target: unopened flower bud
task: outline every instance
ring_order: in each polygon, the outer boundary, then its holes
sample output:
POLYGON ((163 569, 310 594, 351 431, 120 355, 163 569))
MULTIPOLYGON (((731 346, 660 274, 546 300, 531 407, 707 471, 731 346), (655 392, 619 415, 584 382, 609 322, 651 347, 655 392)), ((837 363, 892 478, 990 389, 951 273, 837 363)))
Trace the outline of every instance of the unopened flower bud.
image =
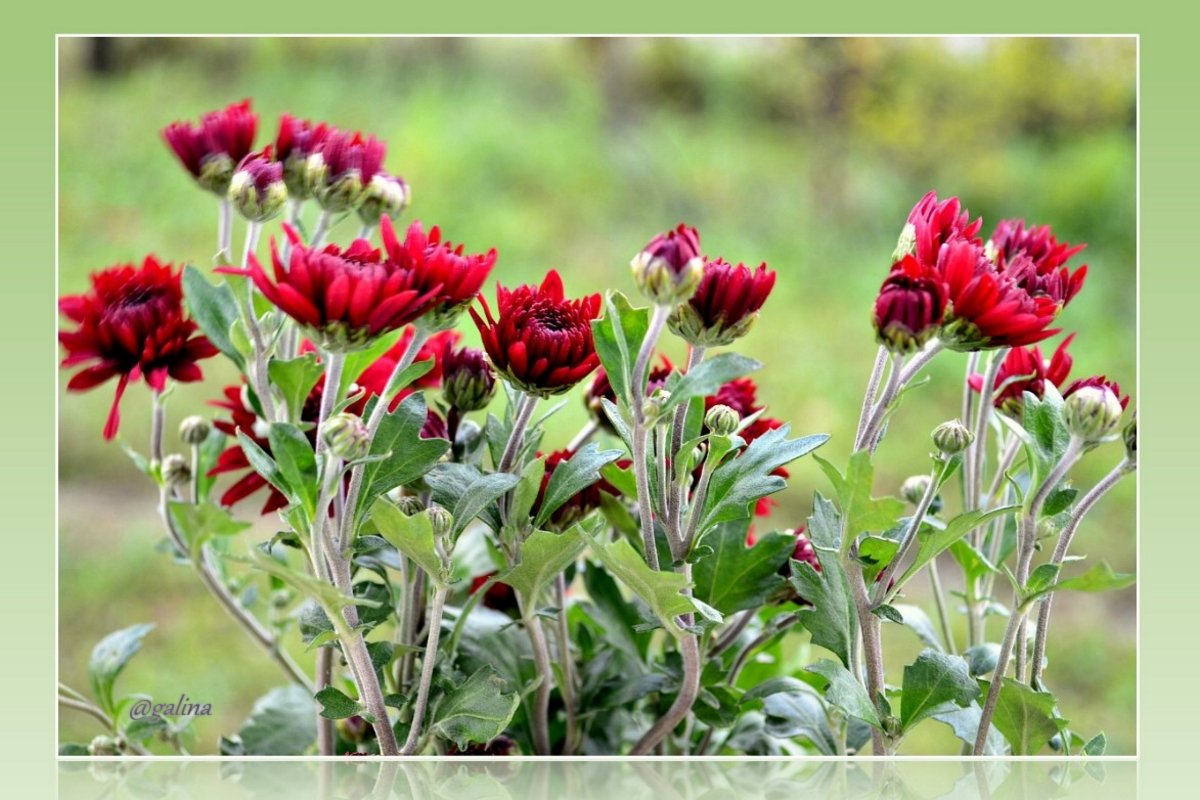
POLYGON ((94 756, 114 756, 119 754, 116 740, 111 737, 103 735, 97 735, 90 743, 88 747, 88 754, 94 756))
POLYGON ((196 180, 205 189, 219 195, 224 195, 227 191, 234 173, 235 165, 232 159, 226 153, 220 153, 205 158, 202 163, 196 180))
POLYGON ((952 456, 965 450, 974 440, 974 434, 957 420, 950 420, 938 426, 932 433, 932 438, 935 445, 942 454, 952 456))
POLYGON ((1087 385, 1070 394, 1065 401, 1063 411, 1063 422, 1069 432, 1088 443, 1094 443, 1102 440, 1115 432, 1122 416, 1123 408, 1120 399, 1107 385, 1087 385))
POLYGON ((338 720, 336 724, 339 734, 344 740, 358 744, 364 741, 374 732, 371 726, 362 716, 356 715, 338 720))
POLYGON ((394 220, 407 208, 411 201, 411 192, 408 184, 401 178, 384 173, 379 173, 372 177, 364 191, 361 204, 358 208, 358 216, 366 225, 376 225, 384 214, 394 220))
POLYGON ((443 396, 450 406, 462 412, 478 411, 488 406, 495 393, 496 385, 495 375, 483 352, 472 348, 464 348, 457 350, 448 345, 443 352, 441 361, 443 396))
POLYGON ((192 478, 192 471, 188 460, 180 454, 170 454, 164 458, 161 468, 161 472, 164 483, 169 487, 176 488, 187 486, 192 478))
POLYGON ((898 717, 889 714, 884 717, 882 721, 883 725, 883 730, 885 734, 890 737, 898 737, 901 731, 901 724, 898 717))
POLYGON ((418 497, 410 495, 401 496, 397 501, 397 506, 405 516, 414 516, 424 511, 425 507, 418 497))
POLYGON ((322 439, 333 455, 346 461, 354 461, 365 457, 370 451, 370 434, 366 426, 360 418, 352 414, 340 413, 329 418, 322 427, 320 434, 322 439))
POLYGON ((453 529, 454 521, 452 514, 440 505, 432 505, 428 510, 430 521, 432 525, 433 531, 435 537, 444 537, 449 535, 453 529))
POLYGON ((1135 415, 1126 426, 1123 432, 1123 440, 1126 452, 1126 456, 1130 463, 1136 463, 1137 457, 1137 420, 1135 415))
POLYGON ((660 415, 671 394, 665 390, 660 389, 655 391, 652 395, 645 400, 642 409, 644 419, 649 422, 656 420, 660 415))
POLYGON ((279 213, 288 198, 288 193, 283 177, 283 164, 272 159, 269 146, 261 152, 248 155, 239 164, 230 181, 227 195, 231 203, 246 220, 260 223, 271 219, 279 213))
POLYGON ((180 437, 183 442, 190 445, 197 445, 203 443, 210 434, 212 427, 208 419, 198 415, 193 415, 181 420, 179 431, 180 437))
POLYGON ((714 434, 725 436, 732 435, 737 429, 742 419, 737 411, 726 405, 718 404, 711 407, 706 414, 704 421, 706 427, 714 434))
POLYGON ((703 259, 700 254, 698 232, 693 228, 680 224, 676 229, 657 236, 632 259, 631 268, 635 283, 645 296, 658 305, 673 307, 688 300, 696 290, 703 276, 703 259))
POLYGON ((900 493, 902 498, 911 505, 916 506, 920 503, 929 487, 931 482, 931 477, 928 475, 914 475, 906 479, 901 486, 900 493))

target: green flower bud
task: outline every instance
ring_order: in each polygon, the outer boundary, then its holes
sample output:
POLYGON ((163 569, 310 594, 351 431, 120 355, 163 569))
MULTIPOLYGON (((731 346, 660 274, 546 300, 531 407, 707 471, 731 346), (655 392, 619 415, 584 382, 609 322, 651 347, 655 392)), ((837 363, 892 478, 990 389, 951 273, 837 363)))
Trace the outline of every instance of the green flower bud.
POLYGON ((333 455, 346 461, 354 461, 365 457, 370 451, 370 434, 362 420, 353 414, 341 413, 330 417, 322 427, 320 434, 323 441, 333 455))
POLYGON ((916 506, 920 503, 929 487, 931 482, 931 477, 928 475, 914 475, 906 479, 901 485, 900 492, 902 498, 911 505, 916 506))
POLYGON ((203 443, 210 434, 212 427, 208 419, 198 415, 188 416, 181 421, 179 431, 180 437, 183 442, 190 445, 197 445, 203 443))
POLYGON ((411 192, 409 186, 403 179, 382 173, 378 173, 372 177, 364 191, 361 204, 358 208, 358 216, 367 225, 377 225, 381 217, 385 215, 394 220, 407 208, 411 201, 411 192))
POLYGON ((162 479, 168 487, 179 488, 187 486, 192 478, 192 472, 189 461, 183 456, 179 454, 170 454, 164 458, 161 468, 162 479))
POLYGON ((1099 442, 1115 432, 1123 413, 1123 408, 1120 400, 1112 390, 1106 386, 1088 385, 1079 389, 1066 398, 1063 409, 1063 422, 1069 432, 1087 443, 1099 442))
POLYGON ((641 292, 657 305, 672 307, 688 300, 695 292, 702 279, 704 271, 703 260, 699 248, 699 236, 695 229, 681 224, 676 229, 656 236, 630 261, 633 279, 641 292))
POLYGON ((435 537, 444 537, 449 535, 453 528, 454 522, 453 515, 446 509, 438 505, 432 505, 428 510, 429 516, 435 537))
POLYGON ((725 436, 732 435, 737 429, 742 419, 737 411, 727 405, 717 404, 708 410, 704 419, 705 426, 714 434, 725 436))
POLYGON ((1123 441, 1125 446, 1126 456, 1130 463, 1136 464, 1137 456, 1137 420, 1135 415, 1125 427, 1123 433, 1123 441))
POLYGON ((315 196, 323 209, 333 213, 337 213, 356 208, 362 201, 365 191, 360 172, 356 170, 350 170, 337 178, 331 183, 318 187, 315 196))
POLYGON ((90 743, 87 749, 89 754, 93 756, 114 756, 119 754, 119 751, 116 740, 111 737, 103 735, 97 735, 90 743))
POLYGON ((974 434, 957 420, 950 420, 938 426, 932 433, 932 438, 935 445, 942 454, 952 456, 965 450, 974 440, 974 434))
POLYGON ((414 516, 425 510, 425 506, 417 497, 410 495, 401 496, 397 501, 397 506, 405 516, 414 516))
POLYGON ((220 153, 204 159, 197 177, 197 182, 205 189, 221 196, 225 196, 227 192, 234 173, 235 164, 228 154, 220 153))

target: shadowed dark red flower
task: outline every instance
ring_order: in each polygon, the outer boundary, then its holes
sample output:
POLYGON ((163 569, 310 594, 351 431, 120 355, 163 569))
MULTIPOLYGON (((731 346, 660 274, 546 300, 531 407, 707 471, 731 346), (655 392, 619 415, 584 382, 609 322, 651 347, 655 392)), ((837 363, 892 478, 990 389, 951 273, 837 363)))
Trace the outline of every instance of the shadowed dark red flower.
POLYGON ((363 348, 379 335, 402 327, 421 317, 439 298, 440 285, 427 286, 419 270, 381 258, 381 252, 362 239, 356 240, 344 251, 332 244, 318 250, 305 247, 296 231, 285 224, 284 229, 292 244, 289 265, 283 263, 273 237, 271 244, 274 282, 266 274, 257 258, 251 253, 246 269, 222 267, 215 271, 249 276, 265 297, 304 328, 324 351, 344 352, 363 348))
POLYGON ((1083 287, 1088 267, 1084 264, 1072 273, 1066 265, 1067 261, 1086 247, 1057 241, 1049 226, 1025 227, 1024 220, 1002 220, 997 226, 989 243, 989 250, 999 270, 1032 295, 1044 294, 1054 299, 1061 310, 1083 287))
POLYGON ((372 136, 364 137, 361 133, 330 129, 315 147, 307 162, 307 177, 313 196, 324 209, 335 212, 356 208, 362 201, 365 190, 376 174, 381 172, 386 150, 386 144, 372 136))
POLYGON ((61 314, 79 327, 72 331, 60 330, 58 338, 66 353, 61 366, 70 367, 86 364, 67 384, 70 391, 85 391, 118 377, 114 400, 104 428, 104 438, 111 441, 119 427, 119 403, 130 381, 142 378, 156 392, 164 391, 168 377, 181 382, 199 381, 203 375, 196 361, 216 355, 217 351, 207 338, 197 332, 197 325, 184 314, 180 271, 147 255, 140 268, 131 264, 114 266, 92 274, 90 292, 59 298, 61 314))
MULTIPOLYGON (((482 604, 488 608, 505 613, 520 611, 514 590, 507 584, 496 582, 487 589, 482 599, 482 604)), ((469 590, 469 594, 473 595, 478 593, 491 577, 497 576, 497 571, 473 578, 469 590)))
POLYGON ((696 229, 681 223, 675 229, 655 236, 632 260, 631 267, 635 283, 648 298, 661 305, 673 306, 689 298, 701 280, 703 269, 703 258, 700 251, 699 235, 696 229))
POLYGON ((259 152, 249 154, 239 162, 231 181, 228 196, 234 206, 245 219, 255 222, 264 222, 276 216, 288 198, 287 191, 283 178, 283 168, 280 162, 273 160, 270 145, 259 152))
MULTIPOLYGON (((784 421, 761 414, 766 408, 757 402, 757 385, 751 378, 743 377, 722 385, 715 395, 705 397, 705 412, 717 405, 723 405, 735 410, 744 422, 747 418, 759 414, 737 433, 748 445, 762 435, 783 425, 784 421)), ((767 495, 756 502, 755 516, 767 516, 778 502, 767 495)), ((777 467, 772 474, 784 478, 790 476, 785 467, 777 467)))
MULTIPOLYGON (((1033 346, 1027 348, 1015 347, 1010 350, 1002 363, 994 384, 994 395, 993 400, 995 407, 1015 416, 1019 416, 1023 403, 1024 392, 1029 392, 1041 399, 1044 395, 1046 381, 1060 389, 1065 382, 1072 366, 1072 358, 1067 350, 1074 337, 1074 333, 1062 341, 1048 361, 1043 357, 1039 347, 1033 346)), ((984 376, 976 374, 967 378, 973 391, 982 391, 984 376)))
POLYGON ((228 105, 225 109, 206 113, 199 124, 181 121, 174 122, 162 131, 163 138, 185 168, 201 186, 221 196, 226 193, 236 165, 252 151, 258 117, 251 109, 251 100, 228 105))
MULTIPOLYGON (((599 367, 584 396, 584 402, 588 410, 597 422, 607 430, 616 432, 604 411, 601 400, 606 399, 615 405, 617 401, 616 394, 603 367, 599 367)), ((675 368, 665 354, 659 354, 659 365, 651 368, 648 377, 646 395, 650 396, 665 385, 666 380, 675 368)))
POLYGON ((449 327, 478 294, 497 259, 495 248, 481 254, 464 254, 464 246, 442 241, 440 229, 435 225, 426 235, 419 220, 410 225, 402 242, 397 239, 392 221, 386 217, 379 219, 382 242, 389 262, 418 275, 418 286, 424 290, 436 289, 437 293, 425 324, 435 329, 449 327))
POLYGON ((920 263, 930 266, 937 262, 943 245, 953 241, 964 240, 981 244, 978 234, 982 226, 982 219, 971 221, 969 213, 961 204, 957 197, 951 197, 939 202, 935 191, 930 190, 911 210, 892 258, 893 262, 901 261, 904 255, 914 255, 920 263))
POLYGON ((1123 410, 1127 408, 1130 399, 1129 395, 1122 395, 1119 383, 1108 379, 1103 375, 1097 375, 1073 381, 1062 393, 1064 399, 1087 387, 1107 389, 1118 399, 1123 410))
MULTIPOLYGON (((545 526, 549 530, 562 532, 601 506, 601 492, 616 495, 618 491, 604 479, 601 479, 579 491, 552 513, 545 526)), ((551 478, 556 468, 573 457, 576 453, 568 448, 549 453, 545 459, 545 468, 538 496, 531 510, 531 515, 536 517, 540 509, 551 478)))
POLYGON ((314 123, 309 120, 302 120, 285 113, 280 116, 279 128, 275 142, 275 154, 283 166, 283 175, 289 194, 293 199, 302 200, 311 196, 311 187, 308 177, 308 158, 319 149, 333 128, 324 122, 314 123))
POLYGON ((495 369, 516 387, 533 394, 547 396, 563 393, 590 374, 599 364, 592 336, 591 321, 599 316, 601 297, 596 294, 573 300, 565 299, 561 278, 556 271, 550 270, 540 286, 523 285, 510 289, 497 285, 497 314, 495 318, 485 298, 481 295, 482 316, 473 306, 470 313, 481 335, 484 347, 495 369))
POLYGON ((704 263, 702 277, 695 291, 687 301, 676 306, 669 320, 671 330, 694 345, 707 347, 730 344, 749 330, 774 286, 776 273, 767 269, 765 262, 753 271, 740 263, 734 266, 719 258, 704 263))
POLYGON ((894 353, 908 353, 920 349, 938 331, 944 316, 947 298, 941 277, 935 268, 921 264, 913 255, 905 255, 892 269, 882 285, 874 306, 873 321, 878 341, 894 353))
POLYGON ((1027 256, 1019 255, 1003 274, 985 255, 983 248, 974 242, 960 239, 944 245, 936 265, 945 283, 949 303, 939 337, 950 350, 969 351, 1032 344, 1057 334, 1060 330, 1049 328, 1062 306, 1048 294, 1031 294, 1010 275, 1023 275, 1026 267, 1016 262, 1030 263, 1027 256))

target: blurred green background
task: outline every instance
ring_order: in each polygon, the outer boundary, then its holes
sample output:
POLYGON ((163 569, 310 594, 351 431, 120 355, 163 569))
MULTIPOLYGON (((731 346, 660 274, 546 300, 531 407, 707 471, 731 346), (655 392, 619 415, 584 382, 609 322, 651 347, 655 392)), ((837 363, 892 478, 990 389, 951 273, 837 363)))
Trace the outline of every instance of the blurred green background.
MULTIPOLYGON (((450 239, 501 253, 495 277, 507 284, 536 280, 551 266, 563 272, 569 293, 631 288, 627 261, 653 234, 682 220, 699 227, 706 253, 775 268, 779 282, 757 325, 737 349, 765 361, 759 397, 799 432, 832 432, 824 456, 844 460, 874 352, 869 310, 908 209, 928 189, 959 195, 988 232, 1002 216, 1049 224, 1066 241, 1088 243, 1089 284, 1059 322, 1077 332, 1075 376, 1104 372, 1132 390, 1136 381, 1136 257, 1135 48, 1134 39, 482 39, 64 39, 60 45, 59 151, 60 293, 84 291, 89 271, 152 252, 175 261, 208 265, 214 249, 216 202, 193 185, 158 137, 164 125, 251 96, 260 115, 260 144, 273 138, 278 114, 284 111, 374 133, 389 142, 387 167, 414 187, 413 217, 441 225, 450 239)), ((277 672, 228 621, 193 576, 156 550, 155 493, 118 448, 100 438, 112 388, 67 395, 60 384, 60 667, 62 680, 82 690, 90 647, 112 629, 150 620, 159 624, 120 684, 167 702, 181 692, 213 706, 214 717, 197 721, 197 752, 214 752, 218 735, 236 730, 255 698, 279 682, 277 672)), ((1058 598, 1048 679, 1073 727, 1088 735, 1104 729, 1114 755, 1136 751, 1136 592, 1058 598)), ((929 429, 958 413, 965 356, 943 353, 919 402, 905 403, 879 456, 878 493, 893 492, 908 474, 925 470, 929 429)), ((1135 570, 1135 481, 1126 480, 1110 495, 1082 531, 1074 551, 1135 570)), ((826 488, 813 462, 797 463, 770 524, 790 528, 808 516, 813 490, 826 488)), ((206 363, 206 382, 179 387, 172 398, 172 422, 202 410, 234 373, 216 360, 206 363)), ((149 394, 140 385, 124 399, 122 438, 145 450, 149 394)), ((910 633, 885 625, 892 682, 920 648, 910 633)), ((958 752, 943 726, 925 725, 902 752, 958 752)), ((1075 476, 1088 486, 1120 458, 1119 447, 1109 444, 1085 459, 1075 476)), ((551 423, 549 441, 566 442, 586 417, 576 397, 551 423)), ((86 741, 99 732, 91 719, 63 713, 60 741, 86 741)), ((357 228, 348 220, 331 237, 345 242, 357 228)), ((270 534, 268 519, 249 538, 270 534)))

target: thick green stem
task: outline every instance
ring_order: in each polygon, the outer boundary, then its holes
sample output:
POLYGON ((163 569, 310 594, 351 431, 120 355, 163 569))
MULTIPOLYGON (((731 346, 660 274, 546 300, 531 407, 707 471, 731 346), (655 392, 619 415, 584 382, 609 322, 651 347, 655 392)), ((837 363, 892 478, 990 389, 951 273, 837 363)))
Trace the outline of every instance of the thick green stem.
POLYGON ((410 729, 405 743, 401 751, 401 755, 414 755, 419 741, 437 656, 445 600, 448 592, 445 587, 439 586, 434 593, 430 614, 429 630, 422 661, 422 670, 418 687, 417 697, 410 729))
POLYGON ((523 624, 530 642, 534 662, 539 681, 529 715, 535 755, 551 755, 551 748, 549 734, 549 704, 553 680, 553 672, 547 643, 541 621, 536 612, 536 599, 518 594, 518 600, 523 624))

